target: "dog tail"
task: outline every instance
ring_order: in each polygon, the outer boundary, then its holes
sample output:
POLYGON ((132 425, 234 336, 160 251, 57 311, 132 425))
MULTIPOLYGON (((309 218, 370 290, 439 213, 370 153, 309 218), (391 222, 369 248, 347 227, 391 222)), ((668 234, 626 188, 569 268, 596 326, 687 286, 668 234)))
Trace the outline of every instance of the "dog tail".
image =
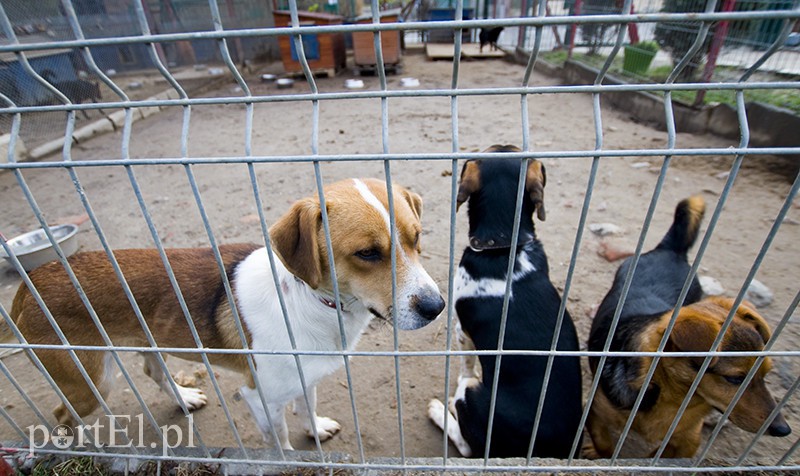
POLYGON ((677 206, 675 211, 674 220, 669 230, 657 247, 659 249, 668 249, 680 254, 686 254, 688 250, 695 242, 699 232, 700 224, 703 218, 705 210, 705 202, 701 195, 695 195, 681 201, 677 206))
MULTIPOLYGON (((22 311, 24 297, 28 291, 26 286, 23 283, 18 290, 12 302, 12 308, 10 314, 11 321, 16 323, 22 311)), ((0 343, 7 343, 16 341, 15 335, 4 319, 0 318, 0 343)))

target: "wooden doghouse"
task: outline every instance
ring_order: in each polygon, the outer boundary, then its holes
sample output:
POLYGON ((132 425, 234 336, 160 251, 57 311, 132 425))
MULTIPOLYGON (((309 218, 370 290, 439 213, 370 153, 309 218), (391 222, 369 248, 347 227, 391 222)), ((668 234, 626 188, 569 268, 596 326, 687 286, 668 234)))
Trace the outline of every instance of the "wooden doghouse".
MULTIPOLYGON (((353 32, 353 42, 354 60, 356 67, 362 70, 377 68, 377 63, 373 32, 353 32)), ((381 31, 381 46, 384 65, 386 69, 396 69, 400 62, 401 54, 400 30, 381 31)), ((397 23, 399 18, 400 9, 394 9, 381 12, 380 17, 380 23, 397 23)), ((356 17, 356 23, 361 24, 367 24, 372 23, 372 14, 367 14, 356 17)))
MULTIPOLYGON (((325 72, 331 77, 346 66, 346 55, 344 38, 341 33, 307 33, 302 35, 303 49, 310 68, 312 72, 325 72)), ((279 40, 282 62, 287 73, 297 73, 302 72, 302 67, 298 57, 293 36, 280 35, 279 40)), ((311 12, 297 12, 301 26, 324 25, 335 25, 342 24, 344 18, 334 14, 311 12)), ((275 27, 287 27, 291 26, 290 12, 285 10, 278 10, 274 12, 275 27)))

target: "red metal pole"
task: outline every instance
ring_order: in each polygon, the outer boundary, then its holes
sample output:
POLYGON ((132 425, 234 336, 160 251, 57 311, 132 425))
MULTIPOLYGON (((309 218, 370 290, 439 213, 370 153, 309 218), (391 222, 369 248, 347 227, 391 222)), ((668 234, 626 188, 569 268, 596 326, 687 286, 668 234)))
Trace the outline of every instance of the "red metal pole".
MULTIPOLYGON (((569 34, 569 42, 567 59, 571 58, 575 43, 575 39, 577 28, 577 24, 572 24, 569 34)), ((581 13, 583 0, 575 0, 574 12, 572 13, 576 16, 579 16, 581 13)))
MULTIPOLYGON (((726 38, 729 26, 729 21, 722 21, 717 25, 709 51, 707 61, 703 73, 701 81, 705 83, 710 82, 714 72, 719 54, 726 38)), ((732 12, 735 6, 737 0, 724 0, 722 7, 722 12, 732 12)), ((698 90, 696 96, 693 106, 698 106, 703 103, 706 90, 698 90)))
MULTIPOLYGON (((636 23, 628 23, 627 27, 630 43, 633 44, 639 43, 640 39, 638 32, 638 28, 636 23)), ((631 4, 630 13, 631 15, 635 14, 634 7, 633 3, 631 4)))

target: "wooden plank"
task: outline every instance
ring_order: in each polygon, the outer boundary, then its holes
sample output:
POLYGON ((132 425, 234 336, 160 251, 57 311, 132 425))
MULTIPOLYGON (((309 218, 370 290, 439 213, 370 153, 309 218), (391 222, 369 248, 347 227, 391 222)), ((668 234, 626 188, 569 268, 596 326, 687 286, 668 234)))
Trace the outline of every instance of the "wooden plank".
MULTIPOLYGON (((507 54, 502 50, 492 51, 488 45, 484 46, 483 52, 480 52, 480 45, 477 43, 467 43, 462 45, 461 56, 475 59, 498 58, 504 58, 507 54)), ((426 53, 428 58, 433 60, 442 59, 453 59, 455 46, 452 44, 442 44, 430 43, 426 45, 426 53)))

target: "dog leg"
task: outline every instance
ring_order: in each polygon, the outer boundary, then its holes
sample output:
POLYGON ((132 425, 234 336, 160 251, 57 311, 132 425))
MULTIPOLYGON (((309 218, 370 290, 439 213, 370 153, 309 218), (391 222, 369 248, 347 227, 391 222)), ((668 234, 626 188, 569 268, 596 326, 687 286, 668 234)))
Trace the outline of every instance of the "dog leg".
POLYGON ((461 455, 465 457, 469 457, 473 454, 469 445, 463 437, 457 420, 451 412, 447 410, 440 400, 436 399, 432 399, 429 403, 428 408, 428 416, 440 429, 444 430, 445 424, 445 419, 447 419, 447 429, 448 437, 458 450, 461 455))
MULTIPOLYGON (((144 353, 145 362, 144 369, 144 373, 153 379, 163 391, 181 401, 185 404, 186 408, 190 411, 198 409, 206 405, 208 400, 203 391, 197 388, 190 387, 186 387, 176 384, 178 395, 175 395, 159 364, 156 356, 152 353, 144 353)), ((166 354, 164 358, 166 361, 166 354)))
POLYGON ((288 427, 285 418, 285 405, 280 405, 268 404, 268 409, 264 408, 260 397, 256 389, 246 386, 242 386, 239 391, 249 408, 258 428, 267 444, 273 445, 274 441, 272 432, 272 428, 269 423, 271 420, 275 427, 280 446, 284 450, 294 450, 289 440, 288 427), (267 411, 269 411, 269 420, 267 417, 267 411))
POLYGON ((316 427, 316 431, 320 441, 326 441, 340 431, 341 425, 335 420, 325 417, 321 417, 316 414, 316 387, 310 387, 308 390, 308 396, 311 412, 305 404, 305 400, 303 396, 298 397, 294 403, 295 411, 298 415, 305 431, 309 438, 314 438, 314 430, 312 429, 311 422, 309 415, 313 416, 313 420, 316 427))
POLYGON ((583 447, 583 456, 589 459, 607 458, 611 456, 614 448, 614 442, 608 430, 611 425, 604 418, 604 412, 612 412, 614 411, 607 402, 604 395, 598 393, 591 407, 587 422, 587 429, 590 435, 590 441, 585 443, 583 447))
MULTIPOLYGON (((461 369, 459 379, 464 378, 475 378, 479 377, 480 371, 479 362, 474 354, 461 356, 461 369)), ((460 321, 456 320, 456 329, 457 337, 459 342, 460 350, 465 351, 471 351, 475 350, 474 342, 472 340, 467 334, 463 332, 460 321)))
POLYGON ((692 458, 695 454, 700 445, 702 428, 702 420, 695 423, 694 422, 683 428, 681 427, 685 425, 680 424, 671 437, 662 455, 663 458, 692 458))
MULTIPOLYGON (((99 402, 95 397, 90 387, 80 373, 76 365, 63 352, 55 351, 40 351, 36 353, 78 415, 82 418, 91 413, 99 407, 99 402)), ((110 354, 84 351, 77 351, 76 355, 104 400, 110 392, 113 375, 110 360, 110 354)), ((53 413, 59 424, 75 427, 77 423, 65 405, 61 403, 54 409, 53 413)))

